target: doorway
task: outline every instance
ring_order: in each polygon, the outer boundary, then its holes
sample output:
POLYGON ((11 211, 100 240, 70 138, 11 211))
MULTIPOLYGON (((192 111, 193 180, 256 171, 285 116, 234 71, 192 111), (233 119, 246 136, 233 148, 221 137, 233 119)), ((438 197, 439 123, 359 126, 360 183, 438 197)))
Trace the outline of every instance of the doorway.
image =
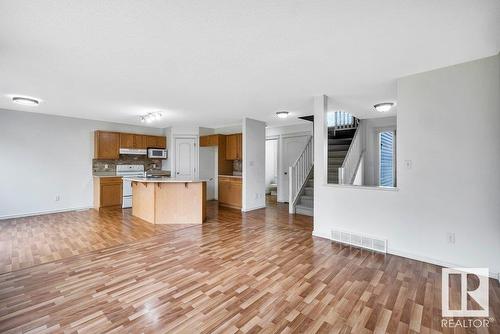
POLYGON ((218 166, 218 156, 217 147, 212 146, 210 147, 200 147, 199 152, 199 164, 201 167, 199 173, 200 179, 206 180, 207 190, 206 192, 207 200, 218 200, 218 185, 217 183, 218 179, 217 174, 218 166))
POLYGON ((175 138, 175 176, 179 178, 191 179, 196 178, 197 174, 197 147, 195 138, 175 138))
POLYGON ((289 168, 293 165, 300 155, 304 149, 310 137, 309 135, 300 135, 296 136, 283 137, 282 143, 283 150, 282 157, 281 172, 279 176, 281 179, 280 185, 278 189, 278 202, 289 202, 289 168))
POLYGON ((267 202, 274 203, 277 201, 278 179, 278 138, 266 139, 265 156, 265 173, 266 195, 267 202))

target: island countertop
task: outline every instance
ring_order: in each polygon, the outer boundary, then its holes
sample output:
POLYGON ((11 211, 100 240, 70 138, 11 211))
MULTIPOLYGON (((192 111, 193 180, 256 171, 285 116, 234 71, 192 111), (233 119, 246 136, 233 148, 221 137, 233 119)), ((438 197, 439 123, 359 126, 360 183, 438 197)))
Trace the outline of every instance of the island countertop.
POLYGON ((173 178, 171 177, 123 177, 124 180, 135 181, 135 182, 158 183, 195 183, 206 182, 206 180, 200 179, 173 178))

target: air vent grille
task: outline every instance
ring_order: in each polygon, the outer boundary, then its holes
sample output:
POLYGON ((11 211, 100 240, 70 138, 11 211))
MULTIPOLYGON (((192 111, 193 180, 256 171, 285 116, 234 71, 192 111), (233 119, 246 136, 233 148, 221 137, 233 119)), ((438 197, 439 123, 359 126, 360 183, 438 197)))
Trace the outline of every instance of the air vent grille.
POLYGON ((338 242, 359 247, 368 249, 373 250, 378 252, 387 253, 387 240, 371 236, 363 235, 346 231, 332 230, 331 233, 331 239, 338 242))

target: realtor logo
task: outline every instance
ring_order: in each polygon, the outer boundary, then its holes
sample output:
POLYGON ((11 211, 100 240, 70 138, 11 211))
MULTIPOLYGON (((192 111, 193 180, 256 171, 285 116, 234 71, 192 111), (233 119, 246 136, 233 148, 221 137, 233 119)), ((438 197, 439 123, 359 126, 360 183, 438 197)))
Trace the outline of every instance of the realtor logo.
POLYGON ((442 268, 442 317, 489 317, 489 272, 488 268, 442 268), (459 309, 450 309, 450 276, 455 275, 460 278, 460 305, 459 309), (479 284, 468 290, 468 279, 472 276, 479 280, 479 284), (473 307, 467 307, 472 303, 476 305, 473 307))

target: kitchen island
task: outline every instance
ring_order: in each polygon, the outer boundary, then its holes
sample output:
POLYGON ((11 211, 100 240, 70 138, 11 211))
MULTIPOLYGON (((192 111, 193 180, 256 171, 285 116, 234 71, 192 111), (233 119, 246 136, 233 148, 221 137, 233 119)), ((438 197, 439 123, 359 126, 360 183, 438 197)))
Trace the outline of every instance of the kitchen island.
POLYGON ((181 179, 166 177, 153 178, 137 177, 131 177, 129 178, 123 178, 130 180, 132 185, 132 215, 142 219, 153 224, 202 224, 206 219, 206 182, 198 179, 181 179))

